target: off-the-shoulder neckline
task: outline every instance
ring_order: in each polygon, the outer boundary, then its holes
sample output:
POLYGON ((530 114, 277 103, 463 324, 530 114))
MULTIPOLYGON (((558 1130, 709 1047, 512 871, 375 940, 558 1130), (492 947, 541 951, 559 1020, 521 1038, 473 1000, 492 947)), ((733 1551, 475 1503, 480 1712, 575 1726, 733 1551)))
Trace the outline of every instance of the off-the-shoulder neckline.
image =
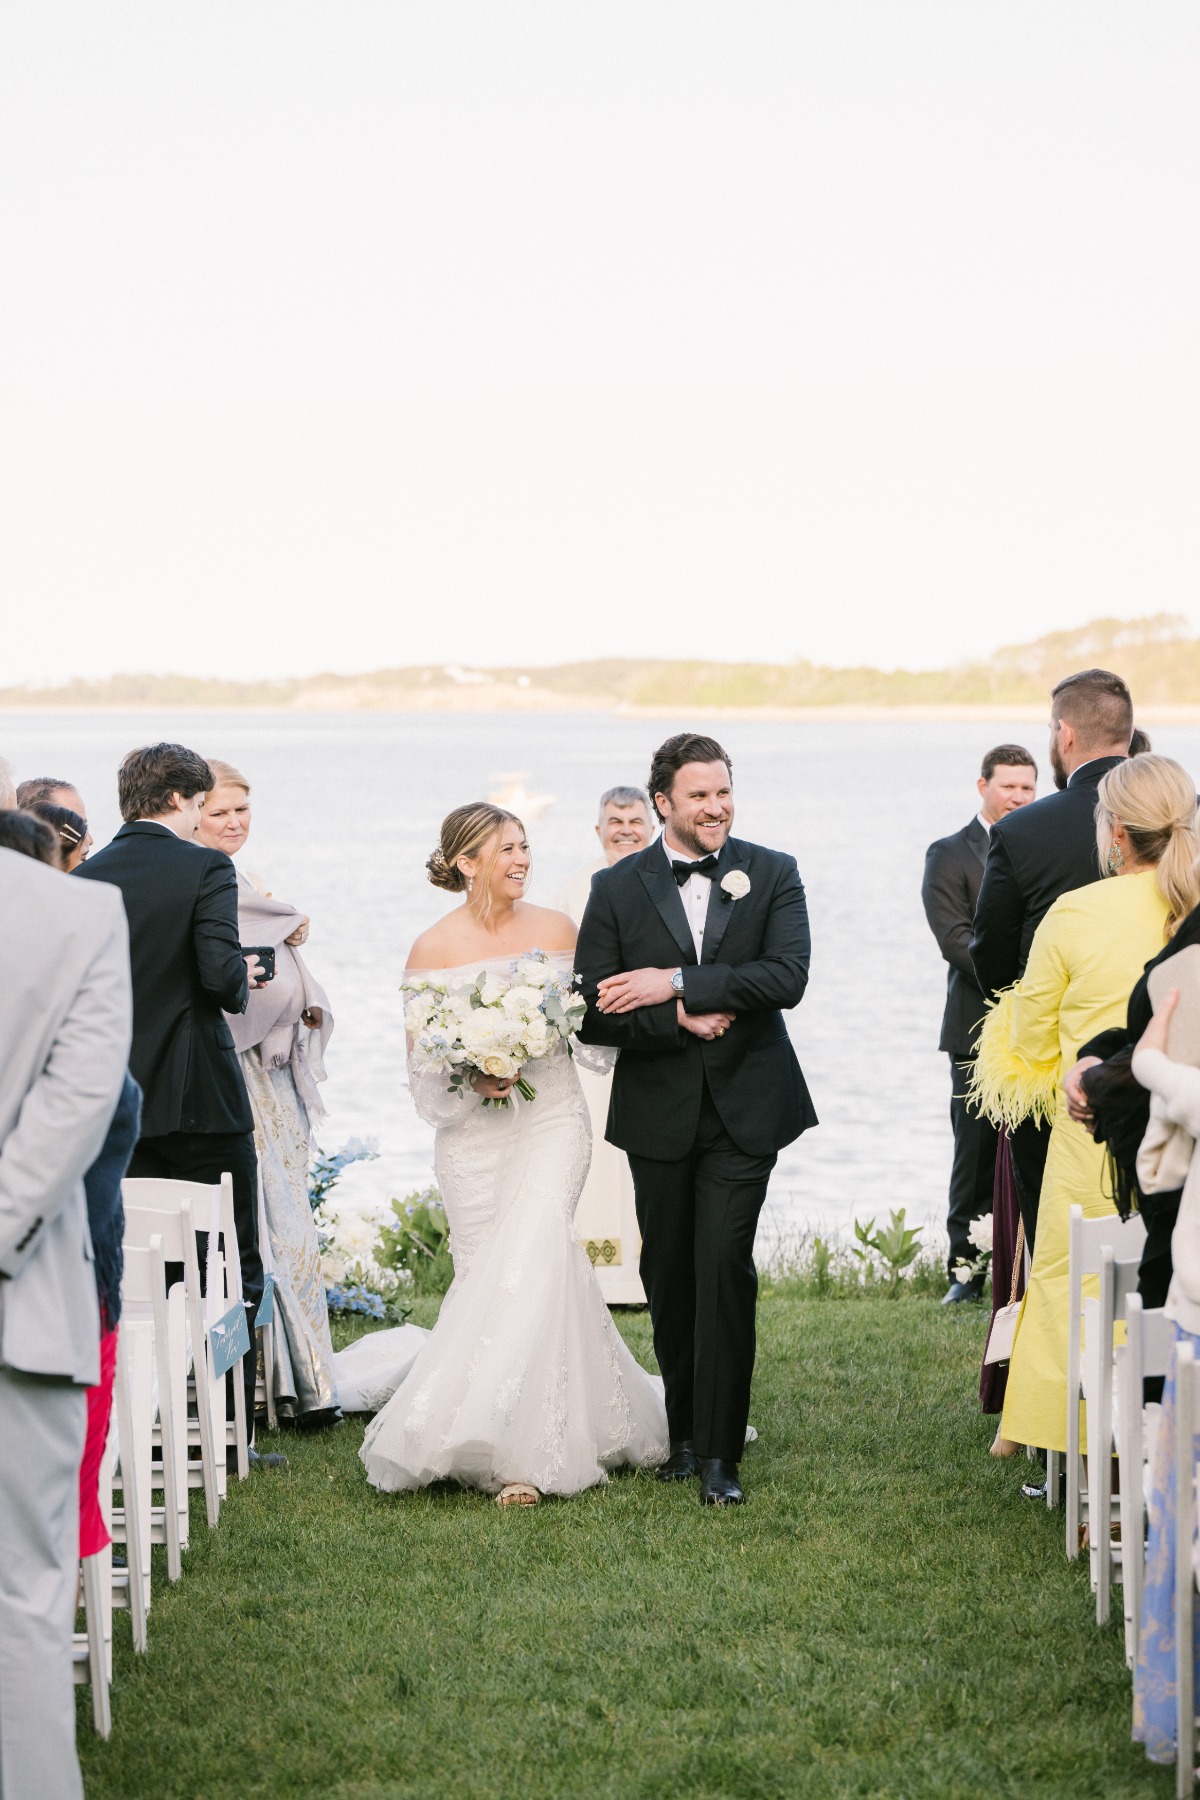
MULTIPOLYGON (((535 950, 524 950, 507 955, 477 960, 459 965, 433 968, 405 968, 403 978, 406 982, 410 977, 427 979, 436 977, 467 974, 474 975, 495 968, 511 969, 515 964, 535 954, 535 950)), ((573 962, 573 951, 544 953, 548 963, 571 966, 573 962)))

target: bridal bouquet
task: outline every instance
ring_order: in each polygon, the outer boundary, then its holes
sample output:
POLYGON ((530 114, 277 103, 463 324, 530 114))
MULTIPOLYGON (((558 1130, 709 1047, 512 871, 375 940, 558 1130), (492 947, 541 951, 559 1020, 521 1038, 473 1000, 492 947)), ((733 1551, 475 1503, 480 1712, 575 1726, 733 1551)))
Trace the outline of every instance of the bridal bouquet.
MULTIPOLYGON (((544 952, 534 950, 515 960, 509 975, 482 972, 473 983, 452 984, 418 977, 404 983, 406 1028, 413 1042, 413 1059, 420 1068, 447 1073, 449 1091, 461 1094, 470 1075, 476 1071, 500 1079, 516 1079, 516 1088, 526 1100, 532 1100, 537 1092, 519 1073, 525 1064, 546 1057, 560 1039, 570 1045, 587 1007, 574 988, 572 976, 553 973, 544 952)), ((482 1104, 508 1106, 507 1098, 482 1104)))

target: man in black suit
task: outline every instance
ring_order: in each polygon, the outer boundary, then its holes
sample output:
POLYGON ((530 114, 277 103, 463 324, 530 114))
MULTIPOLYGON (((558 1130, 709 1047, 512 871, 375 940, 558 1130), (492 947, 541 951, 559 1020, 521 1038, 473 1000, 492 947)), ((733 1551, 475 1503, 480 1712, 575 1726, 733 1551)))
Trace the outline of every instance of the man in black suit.
POLYGON ((939 1046, 950 1058, 952 1090, 950 1110, 954 1144, 948 1211, 950 1288, 943 1303, 979 1298, 982 1277, 963 1283, 954 1278, 957 1265, 973 1261, 976 1254, 968 1234, 972 1221, 991 1211, 997 1135, 992 1123, 967 1107, 966 1099, 972 1072, 975 1042, 986 1004, 974 974, 969 949, 976 903, 982 879, 991 828, 999 819, 1036 799, 1037 768, 1030 753, 1020 745, 1002 744, 985 754, 978 783, 980 810, 963 829, 928 846, 921 894, 927 919, 947 966, 947 995, 939 1046))
MULTIPOLYGON (((1098 784, 1105 773, 1126 757, 1133 729, 1133 705, 1125 681, 1109 671, 1091 668, 1062 680, 1052 692, 1049 755, 1058 792, 1008 816, 992 829, 969 953, 980 987, 988 997, 1016 981, 1023 972, 1035 930, 1057 897, 1100 878, 1095 823, 1098 784)), ((1027 1244, 1032 1248, 1050 1129, 1027 1119, 1010 1134, 1010 1149, 1027 1244)))
POLYGON ((665 1385, 672 1453, 658 1476, 671 1481, 701 1475, 701 1502, 724 1506, 744 1499, 737 1471, 745 1439, 755 1347, 755 1229, 777 1153, 817 1120, 787 1033, 782 1011, 798 1004, 807 984, 811 944, 804 892, 793 857, 729 837, 734 815, 730 760, 715 739, 686 732, 667 741, 655 755, 648 786, 665 827, 661 839, 594 876, 575 956, 588 1006, 582 1040, 619 1048, 606 1136, 629 1156, 643 1245, 640 1268, 651 1311, 655 1348, 665 1385))
MULTIPOLYGON (((162 1177, 216 1184, 225 1172, 231 1174, 243 1291, 253 1343, 253 1321, 264 1287, 258 1236, 258 1177, 252 1117, 243 1077, 224 1012, 243 1012, 251 981, 261 973, 258 959, 244 956, 239 942, 236 873, 228 856, 197 843, 194 836, 213 775, 203 758, 177 744, 159 744, 130 752, 120 767, 118 783, 123 825, 109 845, 78 868, 78 877, 111 883, 121 889, 128 921, 133 982, 133 1036, 129 1069, 143 1090, 141 1133, 127 1172, 133 1177, 162 1177)), ((248 1424, 254 1420, 254 1353, 243 1359, 248 1424)))

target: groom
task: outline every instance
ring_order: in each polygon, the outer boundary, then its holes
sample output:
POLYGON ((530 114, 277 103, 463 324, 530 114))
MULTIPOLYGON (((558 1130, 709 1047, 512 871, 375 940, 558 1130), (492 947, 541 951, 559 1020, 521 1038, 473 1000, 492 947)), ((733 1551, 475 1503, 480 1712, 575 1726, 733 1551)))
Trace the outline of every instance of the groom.
POLYGON ((714 738, 686 732, 668 739, 654 755, 648 787, 664 829, 660 839, 594 876, 575 956, 588 1008, 581 1032, 582 1041, 619 1048, 606 1136, 629 1156, 643 1241, 641 1266, 665 1388, 671 1448, 658 1478, 673 1481, 701 1475, 701 1502, 723 1506, 744 1500, 737 1469, 745 1439, 755 1347, 755 1229, 777 1153, 817 1120, 781 1014, 799 1003, 807 983, 811 943, 804 892, 793 857, 730 837, 734 814, 730 760, 714 738))

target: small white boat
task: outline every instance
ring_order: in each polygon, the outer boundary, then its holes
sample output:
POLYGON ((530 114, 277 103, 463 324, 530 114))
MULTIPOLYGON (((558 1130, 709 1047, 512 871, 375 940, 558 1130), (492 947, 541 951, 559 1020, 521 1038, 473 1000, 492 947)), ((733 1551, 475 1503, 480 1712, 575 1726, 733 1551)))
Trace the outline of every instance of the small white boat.
POLYGON ((526 824, 536 821, 556 801, 554 795, 531 793, 526 785, 529 778, 529 771, 495 775, 497 786, 486 795, 489 801, 515 814, 526 824))

